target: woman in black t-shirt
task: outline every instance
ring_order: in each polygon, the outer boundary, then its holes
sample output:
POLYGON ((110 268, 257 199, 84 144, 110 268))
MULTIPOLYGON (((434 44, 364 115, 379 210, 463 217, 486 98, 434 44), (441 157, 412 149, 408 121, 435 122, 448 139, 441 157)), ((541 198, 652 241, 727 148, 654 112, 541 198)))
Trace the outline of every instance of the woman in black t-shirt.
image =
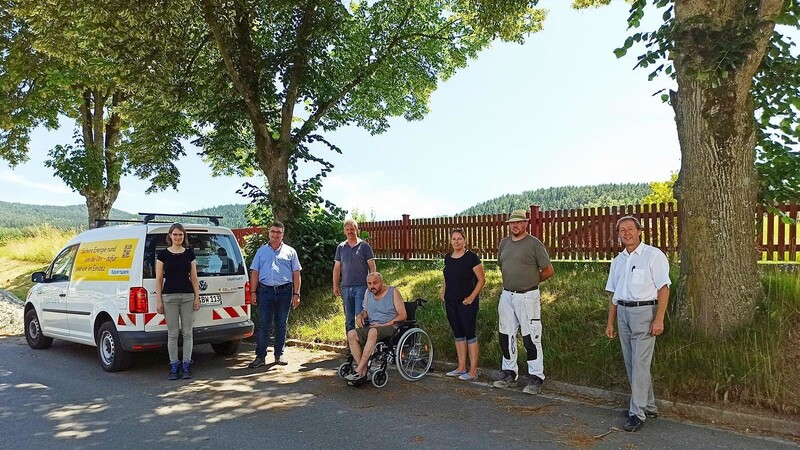
POLYGON ((158 252, 156 264, 156 280, 157 312, 165 315, 168 331, 168 350, 170 361, 169 380, 176 380, 180 370, 183 379, 193 378, 190 368, 193 345, 193 315, 200 307, 195 253, 187 245, 185 230, 181 224, 175 222, 169 229, 166 239, 169 247, 158 252), (179 331, 183 336, 183 363, 178 359, 178 341, 179 331))
POLYGON ((453 332, 458 359, 458 365, 456 369, 446 374, 449 376, 457 376, 463 380, 472 380, 477 378, 477 370, 479 350, 476 334, 477 315, 479 308, 479 294, 485 283, 484 268, 478 256, 474 253, 466 249, 466 241, 463 229, 458 228, 451 231, 451 244, 454 250, 445 256, 445 264, 443 272, 444 280, 441 293, 441 297, 445 304, 446 314, 453 332), (467 354, 469 354, 470 366, 468 371, 466 367, 467 354))

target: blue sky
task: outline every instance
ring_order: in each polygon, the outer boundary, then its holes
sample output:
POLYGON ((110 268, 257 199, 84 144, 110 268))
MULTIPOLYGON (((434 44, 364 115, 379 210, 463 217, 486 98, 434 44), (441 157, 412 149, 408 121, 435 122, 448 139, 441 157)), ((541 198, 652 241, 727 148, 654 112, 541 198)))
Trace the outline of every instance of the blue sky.
MULTIPOLYGON (((619 60, 612 53, 626 39, 627 4, 619 1, 598 10, 573 11, 566 0, 542 0, 539 5, 550 10, 542 32, 530 36, 525 45, 496 43, 440 87, 431 97, 430 112, 423 121, 411 122, 394 118, 387 133, 375 136, 352 126, 326 135, 343 150, 343 155, 328 154, 335 170, 326 178, 323 196, 348 210, 356 209, 380 220, 399 219, 403 213, 416 217, 454 214, 474 204, 505 194, 552 186, 663 181, 680 167, 680 154, 672 109, 652 93, 669 85, 667 80, 647 81, 647 70, 633 70, 636 51, 619 60)), ((178 212, 231 203, 247 202, 235 192, 244 181, 262 185, 262 179, 214 178, 191 146, 187 157, 177 164, 183 177, 178 189, 145 196, 146 182, 125 177, 115 208, 135 213, 141 211, 178 212)), ((4 162, 0 167, 1 201, 58 205, 83 204, 85 199, 65 186, 43 163, 50 148, 57 144, 72 142, 73 123, 66 122, 58 131, 37 130, 33 136, 29 162, 12 169, 4 162)))

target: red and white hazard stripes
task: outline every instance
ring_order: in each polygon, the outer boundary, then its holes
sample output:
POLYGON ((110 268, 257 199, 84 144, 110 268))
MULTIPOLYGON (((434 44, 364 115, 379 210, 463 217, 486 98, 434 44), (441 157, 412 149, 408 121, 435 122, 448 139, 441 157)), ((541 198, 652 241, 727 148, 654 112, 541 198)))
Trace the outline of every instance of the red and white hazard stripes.
POLYGON ((166 319, 164 315, 156 313, 145 313, 145 322, 146 326, 166 326, 166 319))
POLYGON ((125 313, 119 315, 118 318, 117 325, 122 327, 129 326, 137 326, 137 318, 138 314, 125 313))
POLYGON ((217 308, 213 309, 212 314, 212 320, 221 320, 242 317, 249 317, 249 308, 248 304, 243 306, 233 306, 217 308))

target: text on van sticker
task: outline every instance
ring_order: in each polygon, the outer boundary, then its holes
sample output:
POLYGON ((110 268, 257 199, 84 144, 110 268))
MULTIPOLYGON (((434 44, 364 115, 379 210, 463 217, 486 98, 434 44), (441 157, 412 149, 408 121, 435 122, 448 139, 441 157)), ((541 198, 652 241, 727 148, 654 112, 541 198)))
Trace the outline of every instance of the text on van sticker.
POLYGON ((80 245, 74 266, 73 280, 102 281, 126 281, 130 279, 130 271, 133 261, 133 253, 139 239, 119 239, 84 243, 80 245))

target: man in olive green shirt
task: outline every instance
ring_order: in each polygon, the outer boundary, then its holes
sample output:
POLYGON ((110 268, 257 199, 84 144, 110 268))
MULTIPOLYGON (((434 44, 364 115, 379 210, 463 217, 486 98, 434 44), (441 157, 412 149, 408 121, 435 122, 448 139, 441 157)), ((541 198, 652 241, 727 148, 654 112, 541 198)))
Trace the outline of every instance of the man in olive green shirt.
POLYGON ((503 283, 503 288, 498 305, 499 323, 499 341, 503 355, 502 362, 503 378, 494 383, 494 387, 506 387, 515 386, 518 372, 516 331, 520 328, 526 352, 529 378, 523 392, 531 394, 539 394, 544 377, 543 368, 543 357, 541 341, 542 328, 540 310, 540 283, 552 276, 554 271, 549 259, 547 250, 540 240, 530 235, 527 230, 529 223, 525 210, 514 210, 508 219, 511 235, 503 239, 499 244, 498 263, 500 267, 503 283))

